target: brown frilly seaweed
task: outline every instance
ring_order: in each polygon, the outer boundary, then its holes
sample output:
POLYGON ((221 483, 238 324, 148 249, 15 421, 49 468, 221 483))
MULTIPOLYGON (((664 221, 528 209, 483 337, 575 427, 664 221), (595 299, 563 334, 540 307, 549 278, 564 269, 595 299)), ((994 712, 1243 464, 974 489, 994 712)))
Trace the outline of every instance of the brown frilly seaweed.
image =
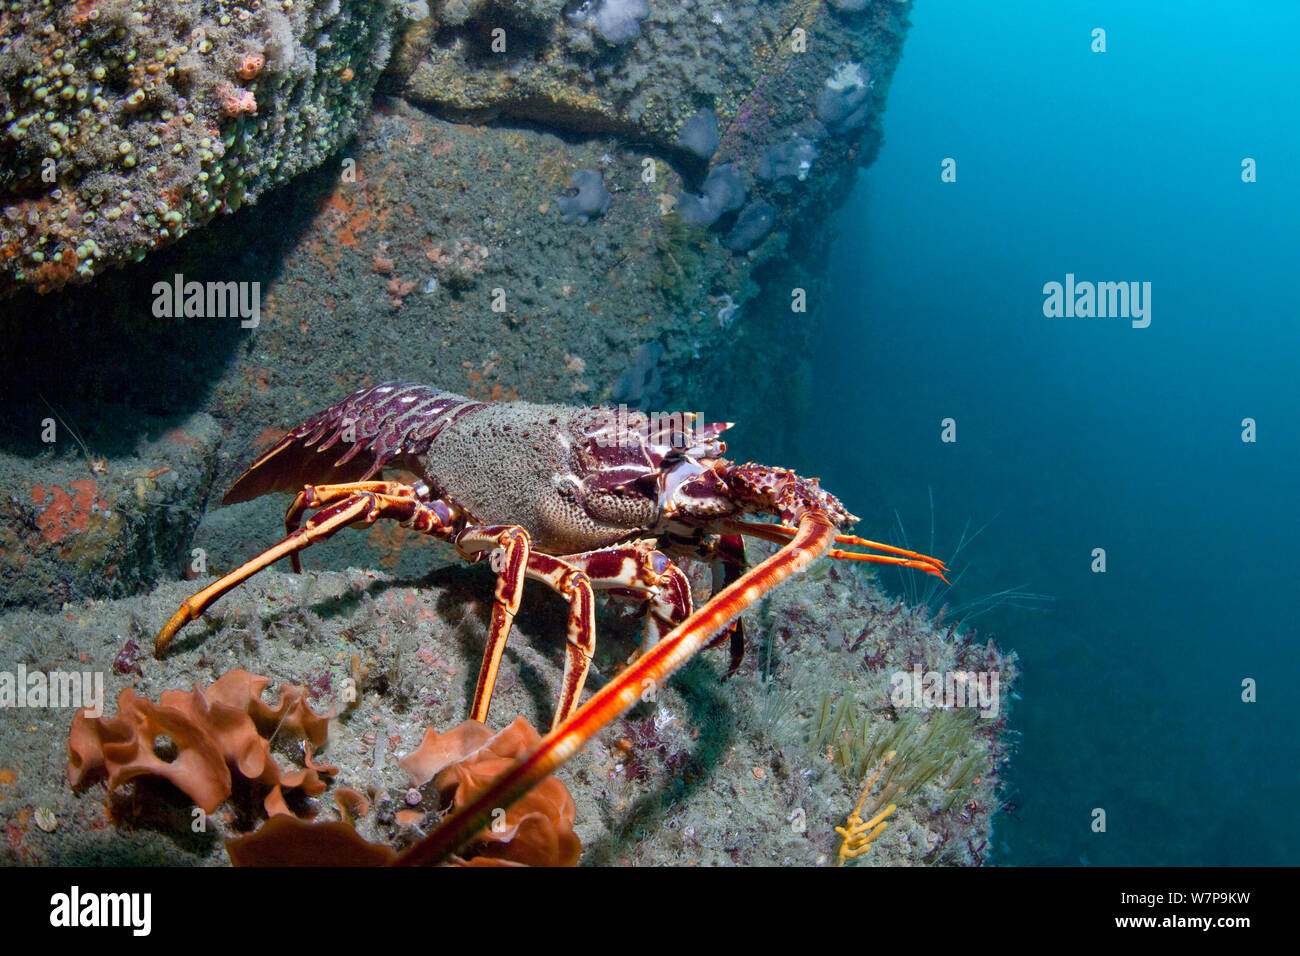
POLYGON ((325 744, 328 718, 311 711, 301 687, 285 686, 279 704, 273 707, 260 699, 271 679, 235 669, 205 689, 164 691, 156 705, 127 688, 119 694, 117 716, 93 718, 80 710, 73 720, 68 743, 68 782, 77 789, 105 774, 113 791, 139 775, 162 776, 187 794, 204 813, 212 813, 232 792, 231 769, 270 788, 263 805, 269 815, 290 813, 281 788, 297 788, 310 797, 327 789, 321 776, 338 772, 334 767, 312 763, 311 747, 325 744), (270 740, 285 731, 304 741, 305 769, 283 772, 271 755, 270 740), (166 735, 176 747, 175 759, 163 760, 153 751, 157 737, 166 735))
MULTIPOLYGON (((479 722, 466 721, 444 734, 429 729, 420 747, 401 762, 417 786, 433 780, 440 796, 458 807, 525 755, 541 738, 522 716, 498 735, 479 722)), ((509 808, 499 822, 480 833, 463 858, 454 858, 457 864, 471 866, 539 866, 576 865, 582 847, 572 828, 576 807, 565 785, 551 776, 509 808)), ((238 866, 363 866, 391 864, 401 858, 391 848, 366 841, 345 822, 312 823, 289 817, 275 817, 254 833, 227 842, 231 862, 238 866)))
MULTIPOLYGON (((521 716, 497 735, 478 721, 468 720, 442 735, 429 728, 420 746, 400 762, 416 787, 432 780, 441 797, 458 810, 531 750, 541 740, 538 732, 521 716)), ((577 814, 574 802, 563 782, 551 775, 505 810, 503 815, 478 834, 471 849, 470 864, 516 863, 533 866, 576 866, 582 846, 572 827, 577 814)))
MULTIPOLYGON (((337 774, 337 767, 314 763, 312 749, 326 742, 328 717, 311 711, 302 688, 284 686, 279 703, 273 706, 261 700, 270 678, 235 669, 207 687, 163 692, 157 704, 124 688, 114 717, 91 717, 81 710, 74 717, 68 741, 68 782, 76 789, 104 776, 111 791, 142 775, 167 779, 210 815, 231 795, 235 774, 267 788, 263 806, 270 819, 254 832, 226 843, 234 865, 386 865, 400 858, 392 848, 364 840, 348 821, 312 823, 293 817, 282 790, 294 787, 311 797, 328 789, 322 777, 337 774), (271 741, 284 732, 303 742, 304 768, 283 771, 271 755, 271 741), (157 739, 166 736, 175 750, 168 760, 154 752, 157 739)), ((522 716, 498 734, 477 721, 466 721, 442 735, 429 728, 420 746, 400 763, 418 787, 432 781, 440 800, 459 809, 538 744, 540 736, 522 716)), ((457 864, 477 866, 516 865, 547 866, 576 865, 582 848, 573 828, 577 808, 566 787, 557 778, 549 777, 507 809, 476 837, 457 864)), ((335 796, 348 819, 366 815, 369 801, 359 792, 342 787, 335 796)))
POLYGON ((384 866, 394 862, 398 855, 392 848, 364 840, 348 823, 340 821, 311 823, 291 816, 278 816, 270 819, 253 833, 227 841, 227 851, 234 866, 384 866))

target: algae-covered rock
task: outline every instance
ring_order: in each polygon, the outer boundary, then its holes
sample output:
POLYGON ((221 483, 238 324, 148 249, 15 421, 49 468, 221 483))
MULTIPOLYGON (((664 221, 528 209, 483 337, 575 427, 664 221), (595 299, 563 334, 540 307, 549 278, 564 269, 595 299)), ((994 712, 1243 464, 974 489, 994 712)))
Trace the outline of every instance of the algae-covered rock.
MULTIPOLYGON (((735 453, 773 463, 790 462, 810 361, 815 361, 829 217, 878 148, 885 95, 900 53, 907 4, 784 0, 736 6, 710 0, 452 0, 177 3, 137 0, 0 3, 0 294, 13 293, 0 332, 23 347, 0 356, 0 505, 0 584, 10 608, 0 616, 0 657, 55 665, 76 659, 105 671, 130 635, 143 642, 199 587, 282 538, 285 495, 215 507, 240 470, 303 418, 359 387, 388 379, 419 380, 481 399, 619 403, 737 421, 735 453), (154 289, 186 283, 247 289, 261 304, 250 324, 229 313, 159 315, 154 289), (46 450, 31 436, 47 413, 58 419, 58 441, 46 450)), ((800 577, 748 612, 752 651, 737 678, 721 685, 722 659, 705 655, 672 679, 661 697, 609 726, 569 768, 589 862, 827 863, 865 781, 816 747, 809 687, 843 687, 877 716, 891 670, 921 663, 998 669, 1008 691, 1015 671, 990 651, 889 606, 857 576, 821 568, 800 577)), ((490 615, 492 579, 487 567, 438 566, 450 549, 389 521, 342 531, 305 554, 305 576, 265 572, 225 597, 164 658, 109 678, 153 694, 241 666, 271 671, 341 705, 344 678, 361 691, 334 754, 347 784, 386 794, 406 785, 387 763, 389 741, 413 748, 427 723, 451 727, 465 715, 490 615)), ((993 720, 962 742, 961 760, 901 806, 870 860, 978 864, 990 817, 964 813, 963 800, 992 805, 1005 746, 993 720)), ((20 733, 12 721, 5 741, 26 791, 0 787, 0 811, 36 800, 70 822, 24 860, 214 860, 219 841, 178 842, 142 827, 125 840, 99 825, 99 801, 73 797, 47 769, 64 742, 20 733)), ((564 601, 530 589, 501 673, 493 712, 548 718, 563 668, 564 601)), ((639 638, 640 620, 601 610, 594 674, 613 674, 639 638)), ((367 839, 409 840, 388 808, 365 822, 367 839)))
MULTIPOLYGON (((751 649, 730 679, 726 649, 704 651, 643 702, 604 728, 557 773, 573 796, 584 865, 834 865, 843 840, 837 831, 865 789, 878 796, 856 764, 875 755, 868 746, 912 730, 896 756, 899 780, 932 775, 901 796, 884 832, 858 864, 978 866, 987 857, 1010 743, 1003 726, 1019 670, 1015 656, 935 625, 923 609, 903 609, 858 575, 825 562, 776 589, 763 608, 745 613, 751 649), (942 735, 951 753, 935 753, 929 727, 953 722, 949 711, 891 707, 893 673, 976 670, 998 677, 995 715, 969 711, 957 734, 942 735)), ((269 568, 221 598, 158 660, 148 653, 149 639, 187 598, 213 578, 165 583, 149 593, 113 600, 72 600, 53 613, 14 608, 0 615, 0 664, 5 671, 63 670, 101 673, 105 718, 125 688, 151 701, 242 669, 276 679, 263 702, 269 706, 288 684, 305 688, 313 712, 335 711, 323 757, 338 770, 313 806, 320 821, 337 818, 342 787, 374 795, 375 812, 357 814, 352 823, 366 840, 400 848, 416 838, 410 826, 394 818, 392 802, 433 815, 447 806, 434 786, 415 790, 397 758, 417 750, 429 727, 445 732, 468 714, 490 625, 494 575, 483 564, 445 569, 412 585, 385 574, 359 570, 293 575, 269 568), (126 666, 114 666, 130 640, 147 649, 126 666)), ((48 808, 63 823, 55 831, 14 826, 0 846, 0 865, 225 865, 225 839, 245 833, 261 817, 262 792, 243 788, 195 834, 192 799, 145 776, 131 782, 127 793, 68 786, 70 708, 18 711, 0 724, 6 783, 0 787, 0 819, 17 820, 33 806, 48 808)), ((563 681, 566 604, 529 587, 501 662, 487 723, 497 729, 519 715, 542 727, 551 719, 563 681)), ((639 641, 640 618, 600 608, 591 684, 615 674, 639 641)), ((300 767, 302 755, 284 751, 275 762, 300 767)))
POLYGON ((205 562, 191 554, 191 542, 211 486, 215 454, 221 430, 212 417, 200 412, 139 442, 133 455, 99 457, 56 412, 42 424, 52 441, 48 456, 32 461, 0 453, 0 491, 5 506, 0 534, 0 606, 19 605, 57 609, 62 603, 89 597, 121 597, 151 586, 162 577, 176 577, 193 566, 201 570, 205 562))
POLYGON ((510 3, 482 0, 447 0, 437 7, 425 57, 410 73, 402 94, 452 114, 485 118, 505 114, 590 132, 615 132, 664 149, 707 159, 721 146, 780 115, 788 124, 809 113, 824 78, 840 63, 876 56, 884 66, 902 32, 896 12, 885 7, 849 21, 830 12, 823 3, 798 0, 737 6, 719 3, 645 3, 640 0, 590 0, 568 3, 549 31, 521 30, 510 3))
POLYGON ((854 87, 849 102, 826 103, 824 79, 845 63, 863 63, 873 77, 890 76, 903 29, 889 5, 847 19, 806 0, 756 5, 742 13, 726 5, 604 0, 562 4, 559 0, 336 0, 208 5, 147 0, 15 0, 0 10, 0 296, 27 285, 43 292, 90 279, 109 266, 137 259, 317 165, 353 133, 379 82, 452 118, 519 117, 586 133, 610 133, 689 163, 720 151, 754 177, 765 151, 808 115, 853 107, 827 124, 836 133, 854 133, 834 147, 840 159, 859 159, 858 135, 883 104, 884 88, 854 87))
POLYGON ((356 0, 204 4, 174 0, 79 0, 73 4, 16 0, 0 7, 0 295, 26 285, 46 292, 70 282, 86 281, 109 266, 141 257, 320 162, 352 133, 388 60, 399 12, 393 3, 356 0))
MULTIPOLYGON (((0 393, 12 415, 0 426, 0 451, 12 452, 10 488, 28 507, 32 485, 51 481, 21 422, 41 420, 45 398, 67 409, 82 431, 113 429, 130 440, 106 457, 110 475, 123 466, 150 421, 207 412, 221 426, 213 495, 186 499, 187 546, 204 548, 213 568, 229 568, 282 537, 285 501, 273 496, 229 509, 214 507, 219 495, 280 432, 363 384, 394 379, 421 381, 477 397, 690 410, 747 424, 738 437, 751 457, 778 463, 789 459, 807 365, 818 353, 816 309, 831 232, 825 222, 878 148, 883 101, 901 48, 906 4, 879 5, 848 20, 818 3, 759 3, 745 19, 724 5, 650 3, 635 40, 611 46, 580 21, 578 5, 517 1, 263 6, 188 42, 199 21, 124 1, 95 6, 34 8, 0 43, 11 74, 24 47, 28 71, 46 69, 34 54, 74 27, 113 22, 132 39, 89 46, 78 56, 137 61, 163 32, 183 38, 171 72, 125 69, 107 119, 126 130, 133 162, 78 155, 58 192, 28 178, 26 197, 0 205, 0 284, 25 284, 0 316, 0 332, 24 347, 0 357, 0 393), (31 271, 24 244, 55 248, 80 219, 46 215, 58 203, 81 202, 99 182, 131 195, 95 206, 96 246, 116 249, 86 268, 142 257, 84 287, 38 297, 34 288, 81 275, 31 271), (152 289, 178 277, 210 287, 236 285, 261 299, 257 323, 219 315, 160 316, 152 289), (254 96, 259 113, 231 117, 205 147, 213 162, 194 159, 184 113, 222 81, 254 96), (233 210, 239 195, 261 200, 199 228, 189 212, 136 209, 158 190, 161 169, 211 191, 222 175, 218 210, 233 210), (850 74, 875 81, 840 85, 869 105, 862 128, 835 134, 815 118, 817 96, 850 74), (133 114, 122 105, 150 76, 158 102, 133 114), (321 162, 350 124, 353 109, 363 112, 355 139, 321 162), (286 189, 270 189, 277 178, 319 162, 286 189), (386 59, 383 87, 406 97, 368 95, 386 59), (112 422, 104 397, 121 397, 128 411, 112 422), (504 29, 506 53, 492 53, 492 34, 504 29), (207 65, 191 79, 182 67, 196 60, 207 65), (182 240, 145 256, 187 228, 182 240)), ((307 557, 314 567, 368 566, 421 575, 432 565, 425 538, 374 528, 338 536, 307 557)), ((39 604, 55 578, 82 579, 51 562, 14 599, 39 604)), ((156 565, 147 522, 134 522, 143 567, 156 565)), ((21 550, 0 554, 6 581, 22 577, 21 550)), ((3 87, 23 92, 22 77, 3 87)))

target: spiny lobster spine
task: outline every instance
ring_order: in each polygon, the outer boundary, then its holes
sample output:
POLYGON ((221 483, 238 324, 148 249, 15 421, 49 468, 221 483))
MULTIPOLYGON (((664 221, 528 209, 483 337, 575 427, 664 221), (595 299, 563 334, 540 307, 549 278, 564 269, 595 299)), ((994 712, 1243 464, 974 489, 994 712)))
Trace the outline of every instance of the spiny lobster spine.
POLYGON ((859 520, 847 511, 838 499, 823 490, 816 479, 806 479, 787 469, 750 462, 742 465, 725 467, 724 477, 736 501, 748 505, 757 510, 778 514, 787 525, 797 524, 804 514, 815 511, 824 513, 838 528, 859 520))

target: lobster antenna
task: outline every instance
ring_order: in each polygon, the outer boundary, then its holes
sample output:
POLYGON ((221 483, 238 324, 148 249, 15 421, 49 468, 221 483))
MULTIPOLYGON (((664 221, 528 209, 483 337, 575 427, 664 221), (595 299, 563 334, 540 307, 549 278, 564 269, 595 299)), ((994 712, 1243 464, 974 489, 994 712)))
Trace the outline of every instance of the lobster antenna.
MULTIPOLYGON (((948 583, 945 573, 949 570, 943 561, 918 552, 873 541, 852 535, 835 535, 834 543, 870 548, 886 554, 872 554, 833 548, 828 553, 831 558, 842 560, 851 560, 912 568, 935 576, 948 583)), ((761 538, 777 543, 785 543, 795 535, 796 529, 782 525, 756 522, 727 521, 728 530, 761 538)))

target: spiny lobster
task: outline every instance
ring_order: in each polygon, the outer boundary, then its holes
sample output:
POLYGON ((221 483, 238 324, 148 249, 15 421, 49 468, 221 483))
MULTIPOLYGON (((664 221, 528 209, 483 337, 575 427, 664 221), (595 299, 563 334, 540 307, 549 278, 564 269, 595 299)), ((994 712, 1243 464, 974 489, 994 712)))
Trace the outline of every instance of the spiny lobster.
POLYGON ((527 578, 545 583, 569 603, 565 672, 551 731, 532 753, 403 856, 402 863, 437 862, 476 834, 495 808, 507 805, 554 770, 596 733, 702 648, 720 643, 730 633, 733 671, 744 645, 738 616, 784 580, 822 556, 907 566, 943 578, 944 563, 925 555, 836 532, 857 519, 816 482, 786 469, 726 461, 720 435, 731 423, 697 424, 694 414, 648 416, 640 412, 519 402, 485 403, 420 384, 387 383, 362 389, 292 429, 236 481, 223 503, 242 502, 273 491, 297 492, 285 516, 286 538, 185 601, 156 637, 155 653, 161 656, 179 630, 230 589, 286 555, 300 572, 299 551, 349 525, 369 525, 383 517, 451 543, 470 562, 487 558, 497 577, 488 644, 477 681, 470 717, 486 723, 497 672, 527 578), (646 603, 646 626, 640 652, 626 669, 578 707, 594 649, 596 589, 646 603), (672 558, 700 559, 713 567, 716 594, 693 614, 690 582, 672 558), (745 569, 745 534, 784 546, 753 568, 745 569), (410 483, 382 479, 384 469, 401 469, 418 476, 410 483), (836 542, 884 551, 880 555, 834 549, 836 542), (746 514, 775 514, 780 524, 740 520, 746 514))

